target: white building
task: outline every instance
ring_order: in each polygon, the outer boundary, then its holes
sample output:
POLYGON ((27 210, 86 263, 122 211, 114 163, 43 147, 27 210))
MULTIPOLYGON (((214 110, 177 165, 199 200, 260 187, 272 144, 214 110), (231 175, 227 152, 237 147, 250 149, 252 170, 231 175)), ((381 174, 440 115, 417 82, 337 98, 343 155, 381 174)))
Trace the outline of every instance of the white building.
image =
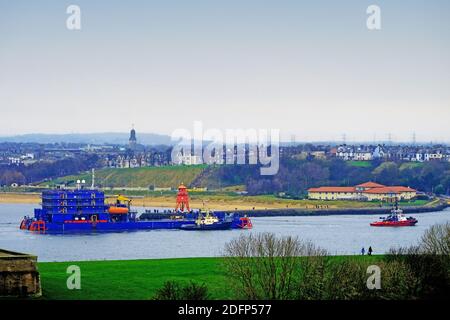
POLYGON ((200 156, 188 154, 188 155, 179 154, 176 158, 177 159, 173 159, 173 164, 176 165, 195 165, 202 164, 202 160, 200 156))

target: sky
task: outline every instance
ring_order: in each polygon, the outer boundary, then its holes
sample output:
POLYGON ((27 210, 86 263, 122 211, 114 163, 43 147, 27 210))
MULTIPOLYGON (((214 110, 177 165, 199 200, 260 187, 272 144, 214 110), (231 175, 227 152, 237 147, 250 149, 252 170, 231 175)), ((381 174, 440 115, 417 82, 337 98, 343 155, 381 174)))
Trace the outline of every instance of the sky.
POLYGON ((135 1, 65 0, 45 1, 0 0, 0 136, 30 133, 70 133, 127 132, 133 124, 138 132, 169 134, 181 127, 192 131, 194 121, 202 121, 204 128, 231 129, 280 129, 282 136, 302 141, 337 140, 370 141, 387 140, 389 135, 393 141, 411 141, 415 131, 417 141, 450 141, 450 1, 350 0, 328 1, 200 0, 135 1), (66 25, 66 8, 73 3, 81 8, 81 30, 67 30, 66 25), (366 25, 368 5, 377 4, 381 10, 381 30, 369 30, 366 25))

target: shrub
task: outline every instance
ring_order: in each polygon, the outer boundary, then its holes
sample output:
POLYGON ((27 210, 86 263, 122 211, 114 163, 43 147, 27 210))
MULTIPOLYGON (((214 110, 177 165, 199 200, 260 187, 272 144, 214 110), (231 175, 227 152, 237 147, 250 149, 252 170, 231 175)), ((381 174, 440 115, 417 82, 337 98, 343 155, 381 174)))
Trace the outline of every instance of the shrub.
POLYGON ((185 285, 175 281, 168 281, 164 283, 163 287, 158 290, 154 297, 155 300, 207 300, 209 296, 208 294, 208 290, 205 284, 199 285, 193 282, 189 282, 189 284, 185 285))
POLYGON ((367 275, 365 266, 361 262, 352 260, 346 260, 336 263, 330 264, 329 269, 326 275, 325 282, 324 298, 328 300, 350 300, 363 299, 368 294, 368 290, 366 286, 367 275))
POLYGON ((391 249, 385 260, 389 263, 397 262, 404 264, 409 272, 408 277, 412 283, 410 290, 409 298, 431 299, 436 298, 441 299, 450 297, 450 223, 439 225, 435 225, 429 228, 424 234, 420 241, 419 245, 406 248, 391 249))
POLYGON ((373 290, 372 297, 379 299, 397 300, 416 299, 417 297, 418 279, 410 268, 404 261, 393 260, 388 262, 384 262, 378 265, 382 269, 381 278, 381 290, 373 290))
POLYGON ((328 260, 329 260, 327 256, 321 255, 315 256, 309 256, 301 259, 300 264, 301 272, 301 276, 300 280, 296 289, 296 299, 305 300, 317 300, 325 298, 326 278, 328 260))
POLYGON ((299 281, 301 281, 301 260, 298 256, 312 256, 325 255, 325 251, 315 246, 309 242, 303 242, 296 238, 287 236, 278 238, 273 234, 269 233, 262 233, 255 235, 243 235, 227 244, 225 248, 225 252, 224 267, 233 280, 233 287, 238 298, 253 299, 291 299, 296 298, 296 290, 299 286, 299 281))
POLYGON ((429 228, 421 238, 420 248, 422 252, 426 253, 431 254, 441 255, 448 258, 450 255, 450 224, 448 221, 447 223, 434 225, 429 228))

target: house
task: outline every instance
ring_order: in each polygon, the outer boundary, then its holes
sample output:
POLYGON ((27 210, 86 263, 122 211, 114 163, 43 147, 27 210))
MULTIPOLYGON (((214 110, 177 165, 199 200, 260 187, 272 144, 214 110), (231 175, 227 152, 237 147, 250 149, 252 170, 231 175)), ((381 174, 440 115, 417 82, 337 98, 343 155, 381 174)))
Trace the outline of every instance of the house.
POLYGON ((439 150, 435 152, 431 152, 427 154, 427 157, 428 161, 442 160, 444 157, 444 156, 441 152, 440 150, 439 150))
POLYGON ((354 153, 353 160, 358 161, 368 161, 372 160, 372 152, 368 150, 358 150, 354 153))
POLYGON ((381 159, 385 157, 385 152, 381 146, 379 144, 374 150, 372 154, 372 158, 375 159, 381 159))
POLYGON ((341 187, 327 186, 308 189, 308 198, 318 200, 347 200, 382 201, 391 200, 395 198, 399 200, 408 200, 412 199, 416 196, 417 192, 416 190, 408 187, 400 186, 387 186, 373 182, 368 182, 352 187, 341 187))
POLYGON ((353 148, 346 146, 339 146, 337 149, 336 157, 345 161, 352 160, 354 155, 353 148))
POLYGON ((195 165, 202 164, 202 159, 200 156, 188 154, 184 155, 185 154, 179 154, 176 160, 174 161, 173 162, 174 165, 195 165))

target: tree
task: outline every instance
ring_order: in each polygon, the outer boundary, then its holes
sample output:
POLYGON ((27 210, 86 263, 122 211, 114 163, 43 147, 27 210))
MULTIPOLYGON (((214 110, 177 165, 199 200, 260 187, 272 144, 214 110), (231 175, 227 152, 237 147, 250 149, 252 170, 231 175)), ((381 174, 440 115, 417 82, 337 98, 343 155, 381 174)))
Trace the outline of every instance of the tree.
POLYGON ((437 195, 445 194, 446 191, 443 185, 441 184, 437 185, 434 189, 434 193, 439 194, 437 195))
POLYGON ((225 245, 225 253, 224 266, 232 280, 232 284, 236 294, 237 298, 252 299, 292 299, 296 297, 297 289, 301 280, 301 261, 300 256, 324 256, 327 252, 309 242, 304 242, 295 237, 286 236, 278 238, 272 233, 255 234, 243 235, 225 245))
POLYGON ((376 181, 382 184, 397 184, 399 176, 399 172, 398 165, 394 162, 384 162, 373 170, 372 174, 376 181))

